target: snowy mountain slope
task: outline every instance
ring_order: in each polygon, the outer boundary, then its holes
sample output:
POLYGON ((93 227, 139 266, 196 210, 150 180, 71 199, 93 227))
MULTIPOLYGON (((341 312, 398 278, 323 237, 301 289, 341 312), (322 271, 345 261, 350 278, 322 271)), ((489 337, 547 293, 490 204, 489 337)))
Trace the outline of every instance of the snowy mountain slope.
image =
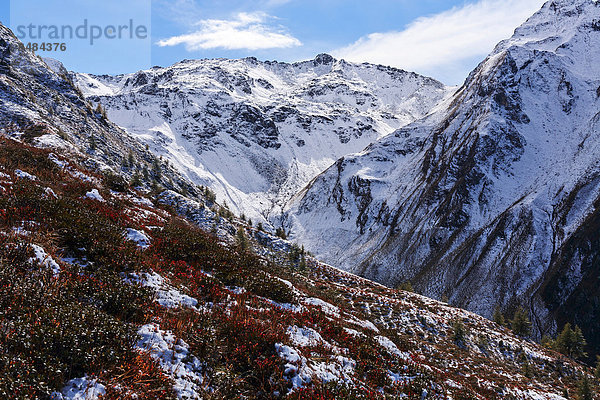
POLYGON ((0 135, 0 321, 4 334, 0 335, 0 390, 1 398, 102 399, 250 399, 499 399, 564 400, 574 393, 584 376, 591 382, 590 368, 513 334, 508 329, 476 315, 415 294, 391 289, 320 263, 301 253, 301 262, 293 259, 289 244, 243 224, 240 219, 217 218, 224 231, 244 232, 244 247, 239 239, 233 242, 202 231, 161 204, 177 204, 197 217, 207 210, 168 195, 149 197, 130 187, 112 191, 106 179, 59 152, 36 148, 0 135), (260 245, 265 238, 279 249, 260 245))
POLYGON ((360 151, 372 142, 425 115, 451 90, 435 80, 392 68, 365 64, 350 64, 323 54, 310 61, 291 64, 259 61, 255 59, 183 61, 167 68, 158 68, 122 76, 96 76, 75 73, 74 80, 91 102, 99 102, 106 108, 110 119, 150 146, 151 150, 167 159, 192 181, 212 188, 220 201, 227 202, 235 212, 263 221, 274 215, 279 215, 286 202, 311 180, 343 155, 360 151))
POLYGON ((294 237, 329 263, 393 286, 409 279, 424 294, 435 297, 449 296, 452 303, 489 317, 497 304, 510 311, 520 302, 530 305, 538 333, 551 332, 568 320, 585 326, 597 352, 600 347, 599 310, 598 272, 598 201, 600 197, 600 52, 600 4, 590 0, 550 1, 507 40, 499 44, 491 55, 470 74, 463 87, 435 113, 372 144, 362 153, 341 158, 298 196, 287 210, 286 222, 294 237))
MULTIPOLYGON (((579 383, 591 381, 591 369, 512 333, 508 329, 471 313, 410 293, 391 289, 318 262, 296 246, 250 226, 224 208, 195 201, 157 184, 152 193, 104 172, 100 166, 114 165, 115 174, 130 175, 133 163, 119 167, 131 138, 92 111, 70 84, 27 53, 14 56, 23 46, 5 29, 0 47, 13 58, 2 65, 0 116, 11 123, 0 131, 0 397, 9 399, 226 399, 243 397, 249 399, 391 399, 567 399, 579 383), (42 131, 28 128, 32 124, 43 124, 42 131), (98 137, 97 146, 90 146, 91 137, 98 137), (53 107, 64 107, 58 117, 53 107)), ((165 167, 164 178, 178 178, 165 167)))
MULTIPOLYGON (((88 162, 89 166, 99 170, 117 172, 129 177, 145 168, 151 170, 155 157, 139 142, 107 119, 100 110, 95 110, 69 78, 62 64, 54 60, 44 60, 28 51, 24 47, 9 29, 0 24, 0 128, 4 131, 29 142, 52 148, 61 148, 69 151, 88 162), (122 168, 130 159, 135 164, 122 168)), ((192 194, 198 192, 191 183, 186 181, 174 169, 159 163, 149 175, 155 179, 159 168, 165 179, 158 182, 171 189, 184 190, 192 194)), ((148 186, 149 177, 144 184, 148 186)))

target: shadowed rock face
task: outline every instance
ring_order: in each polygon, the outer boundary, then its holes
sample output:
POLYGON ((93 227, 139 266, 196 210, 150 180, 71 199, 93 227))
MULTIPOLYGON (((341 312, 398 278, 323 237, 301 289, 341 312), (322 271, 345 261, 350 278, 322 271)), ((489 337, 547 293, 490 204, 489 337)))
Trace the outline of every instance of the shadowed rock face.
POLYGON ((590 1, 550 1, 472 72, 461 89, 436 112, 370 145, 364 152, 343 158, 312 182, 287 210, 285 221, 297 239, 329 263, 393 286, 409 279, 420 292, 434 297, 449 296, 453 304, 490 316, 498 304, 510 312, 519 304, 529 304, 538 334, 557 331, 567 320, 582 325, 596 352, 600 345, 598 306, 598 252, 597 227, 600 173, 597 159, 600 153, 598 83, 599 69, 595 50, 600 44, 600 36, 594 26, 600 19, 600 4, 590 1))

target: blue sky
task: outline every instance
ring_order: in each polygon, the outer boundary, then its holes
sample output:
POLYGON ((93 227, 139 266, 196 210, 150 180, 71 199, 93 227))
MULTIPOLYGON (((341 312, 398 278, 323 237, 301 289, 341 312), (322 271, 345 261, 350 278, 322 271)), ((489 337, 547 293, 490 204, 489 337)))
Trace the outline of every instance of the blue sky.
MULTIPOLYGON (((183 59, 198 58, 236 58, 252 56, 265 60, 295 61, 313 58, 318 53, 326 52, 350 61, 379 63, 415 71, 439 79, 448 84, 460 84, 470 70, 490 52, 498 41, 511 35, 512 31, 543 4, 543 0, 297 0, 212 0, 12 0, 0 0, 0 20, 16 32, 19 26, 35 25, 33 32, 42 25, 79 27, 87 19, 89 25, 96 25, 103 35, 92 46, 89 39, 56 39, 51 42, 67 42, 67 52, 39 52, 40 55, 60 59, 69 69, 86 72, 112 74, 130 72, 156 65, 167 66, 183 59), (130 20, 134 21, 133 27, 142 26, 148 29, 148 37, 104 37, 105 32, 115 33, 112 27, 128 25, 130 20)), ((21 30, 24 43, 44 41, 29 37, 31 31, 21 30)))

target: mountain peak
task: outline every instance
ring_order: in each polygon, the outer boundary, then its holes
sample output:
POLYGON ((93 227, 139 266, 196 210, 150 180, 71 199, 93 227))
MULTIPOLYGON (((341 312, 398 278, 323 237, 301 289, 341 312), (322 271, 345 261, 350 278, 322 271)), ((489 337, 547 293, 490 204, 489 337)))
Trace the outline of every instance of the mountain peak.
POLYGON ((515 30, 512 37, 499 43, 491 56, 497 55, 505 51, 510 51, 517 58, 523 58, 522 62, 527 62, 536 51, 560 57, 565 62, 569 63, 572 70, 593 80, 600 72, 600 67, 590 49, 600 47, 600 3, 594 0, 553 0, 544 4, 541 9, 515 30))
POLYGON ((320 53, 322 54, 319 54, 315 57, 314 62, 317 65, 328 65, 332 64, 337 60, 332 56, 331 55, 324 53, 320 53))
POLYGON ((571 40, 580 33, 587 33, 600 30, 599 22, 600 20, 600 3, 594 0, 555 0, 545 3, 541 9, 531 17, 522 25, 516 29, 512 38, 505 42, 512 44, 516 42, 520 44, 526 43, 531 44, 553 44, 559 42, 559 45, 571 40))

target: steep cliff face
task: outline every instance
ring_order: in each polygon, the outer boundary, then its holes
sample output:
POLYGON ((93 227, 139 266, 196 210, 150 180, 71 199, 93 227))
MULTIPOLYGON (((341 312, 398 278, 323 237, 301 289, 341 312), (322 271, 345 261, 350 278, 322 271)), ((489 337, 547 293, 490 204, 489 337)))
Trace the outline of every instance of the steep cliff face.
POLYGON ((489 316, 497 304, 510 309, 523 300, 530 305, 539 332, 546 332, 575 317, 600 346, 597 326, 598 285, 589 283, 598 276, 596 222, 599 193, 600 73, 597 48, 600 44, 600 4, 590 0, 548 2, 470 74, 463 87, 436 112, 372 144, 360 154, 344 157, 309 185, 286 211, 287 223, 297 238, 330 263, 394 286, 408 279, 422 292, 437 298, 447 294, 453 303, 489 316))
POLYGON ((359 151, 374 141, 424 116, 452 90, 432 79, 392 68, 365 64, 350 64, 327 55, 319 55, 314 60, 292 64, 259 61, 255 59, 184 61, 167 68, 155 68, 133 74, 113 77, 76 74, 74 80, 90 100, 106 107, 110 119, 147 144, 151 150, 167 159, 194 182, 209 186, 216 192, 219 200, 227 202, 237 212, 267 222, 271 216, 280 214, 286 202, 311 180, 343 155, 359 151))

